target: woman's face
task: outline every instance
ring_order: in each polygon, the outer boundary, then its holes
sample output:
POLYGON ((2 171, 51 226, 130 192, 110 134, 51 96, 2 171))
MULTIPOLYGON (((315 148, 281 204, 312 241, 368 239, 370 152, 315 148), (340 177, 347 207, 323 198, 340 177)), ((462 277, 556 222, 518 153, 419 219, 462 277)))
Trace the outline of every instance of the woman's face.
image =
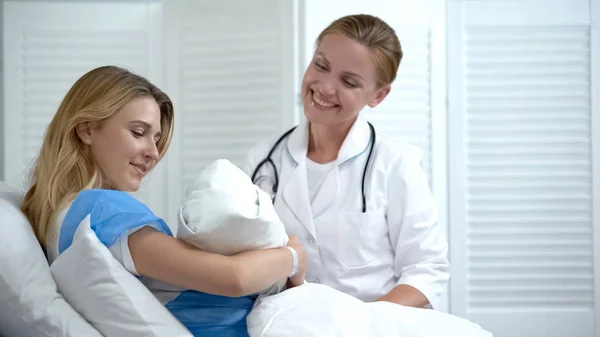
POLYGON ((160 113, 159 107, 154 99, 149 97, 145 97, 133 100, 109 118, 95 125, 91 125, 87 128, 83 127, 83 136, 79 129, 78 134, 84 143, 89 145, 93 159, 102 172, 103 178, 109 182, 110 188, 123 191, 133 192, 139 189, 143 178, 153 169, 157 162, 159 155, 157 144, 161 134, 160 113))
POLYGON ((305 73, 302 85, 302 93, 305 116, 309 122, 324 125, 352 124, 362 109, 367 105, 374 107, 382 101, 390 90, 390 85, 378 89, 375 65, 371 53, 368 48, 342 34, 332 33, 324 37, 316 50, 312 60, 305 73))

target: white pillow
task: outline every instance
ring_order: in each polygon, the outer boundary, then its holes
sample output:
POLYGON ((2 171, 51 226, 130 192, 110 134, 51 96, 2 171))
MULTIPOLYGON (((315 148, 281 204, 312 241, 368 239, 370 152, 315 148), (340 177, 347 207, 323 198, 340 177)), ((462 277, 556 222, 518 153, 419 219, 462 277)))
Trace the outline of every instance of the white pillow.
POLYGON ((22 199, 22 194, 0 181, 0 248, 0 306, 0 335, 20 337, 43 336, 57 336, 78 337, 83 336, 100 337, 103 336, 74 310, 57 291, 57 286, 53 279, 45 256, 32 230, 28 220, 19 209, 22 199))
POLYGON ((178 238, 203 250, 224 255, 230 255, 249 250, 285 247, 288 241, 288 237, 283 224, 276 213, 270 197, 263 191, 251 182, 250 178, 240 169, 226 160, 217 160, 203 170, 186 190, 186 198, 179 211, 178 232, 178 238))
POLYGON ((193 336, 156 298, 148 289, 131 274, 113 257, 107 247, 102 244, 90 227, 90 216, 88 215, 80 224, 75 233, 73 242, 53 263, 50 268, 59 290, 71 304, 75 308, 103 334, 107 337, 118 337, 122 336, 135 337, 159 336, 170 337, 193 336))

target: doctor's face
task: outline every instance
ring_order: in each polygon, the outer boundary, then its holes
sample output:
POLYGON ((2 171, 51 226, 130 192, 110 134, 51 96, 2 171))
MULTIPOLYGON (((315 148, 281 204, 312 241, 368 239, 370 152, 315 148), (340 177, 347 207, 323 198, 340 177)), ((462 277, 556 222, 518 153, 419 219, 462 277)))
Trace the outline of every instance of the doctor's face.
POLYGON ((161 133, 160 110, 155 100, 149 97, 135 99, 128 103, 110 117, 89 128, 84 134, 79 134, 82 141, 90 146, 90 151, 93 159, 102 172, 104 178, 110 185, 105 187, 123 191, 133 192, 139 189, 143 178, 153 169, 159 157, 159 153, 156 145, 161 133))
POLYGON ((376 69, 373 57, 368 48, 350 38, 338 33, 333 33, 325 36, 316 50, 312 60, 305 73, 302 85, 302 93, 305 116, 309 122, 323 125, 352 124, 366 104, 373 107, 380 103, 389 91, 389 86, 382 88, 377 87, 376 69))

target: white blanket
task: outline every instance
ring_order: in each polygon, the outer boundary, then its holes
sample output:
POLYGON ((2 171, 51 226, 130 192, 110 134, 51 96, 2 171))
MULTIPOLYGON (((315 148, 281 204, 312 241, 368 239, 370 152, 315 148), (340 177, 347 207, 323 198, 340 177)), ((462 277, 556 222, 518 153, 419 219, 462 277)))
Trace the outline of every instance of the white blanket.
POLYGON ((260 300, 247 318, 250 337, 275 337, 284 336, 307 337, 429 337, 492 337, 492 334, 484 330, 480 326, 465 319, 432 310, 407 307, 385 302, 365 303, 325 285, 313 284, 306 284, 260 300))
POLYGON ((258 188, 242 170, 226 160, 216 160, 203 170, 186 189, 186 197, 179 211, 179 219, 177 237, 182 240, 203 250, 224 255, 233 255, 244 251, 260 249, 285 247, 288 241, 285 227, 277 215, 269 195, 258 188))
MULTIPOLYGON (((205 251, 227 255, 232 255, 242 252, 251 250, 286 247, 288 240, 284 225, 278 217, 269 195, 253 184, 250 178, 240 169, 227 160, 216 160, 203 170, 186 189, 186 198, 179 211, 179 217, 177 237, 182 240, 205 251)), ((285 279, 261 291, 261 295, 273 294, 279 292, 285 285, 285 279)))

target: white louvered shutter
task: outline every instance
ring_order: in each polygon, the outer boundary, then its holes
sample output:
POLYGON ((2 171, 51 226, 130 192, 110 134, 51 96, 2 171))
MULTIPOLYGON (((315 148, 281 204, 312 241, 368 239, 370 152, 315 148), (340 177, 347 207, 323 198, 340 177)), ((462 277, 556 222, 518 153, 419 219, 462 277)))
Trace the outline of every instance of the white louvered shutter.
POLYGON ((595 323, 592 198, 592 170, 589 1, 468 1, 454 3, 450 13, 454 28, 448 34, 456 34, 455 41, 450 41, 451 55, 450 68, 456 69, 449 82, 450 87, 461 88, 450 92, 452 119, 450 165, 456 167, 451 173, 451 195, 453 216, 451 223, 451 251, 454 267, 451 307, 454 313, 471 318, 500 337, 567 337, 593 337, 595 323))
MULTIPOLYGON (((103 65, 115 65, 124 67, 153 81, 160 77, 160 50, 159 42, 160 4, 74 3, 4 2, 4 65, 5 69, 4 90, 5 178, 9 184, 22 187, 39 151, 45 131, 64 96, 77 79, 90 70, 103 65)), ((155 175, 154 171, 144 182, 141 190, 135 195, 147 203, 154 204, 150 193, 155 175)), ((155 178, 154 185, 161 182, 155 178)))
POLYGON ((180 1, 170 5, 168 18, 169 34, 168 68, 170 90, 176 97, 177 128, 169 161, 171 170, 169 187, 170 193, 170 216, 174 217, 181 202, 185 186, 209 164, 217 159, 224 158, 241 167, 250 148, 257 143, 279 133, 293 125, 293 10, 291 1, 266 0, 252 1, 180 1))

